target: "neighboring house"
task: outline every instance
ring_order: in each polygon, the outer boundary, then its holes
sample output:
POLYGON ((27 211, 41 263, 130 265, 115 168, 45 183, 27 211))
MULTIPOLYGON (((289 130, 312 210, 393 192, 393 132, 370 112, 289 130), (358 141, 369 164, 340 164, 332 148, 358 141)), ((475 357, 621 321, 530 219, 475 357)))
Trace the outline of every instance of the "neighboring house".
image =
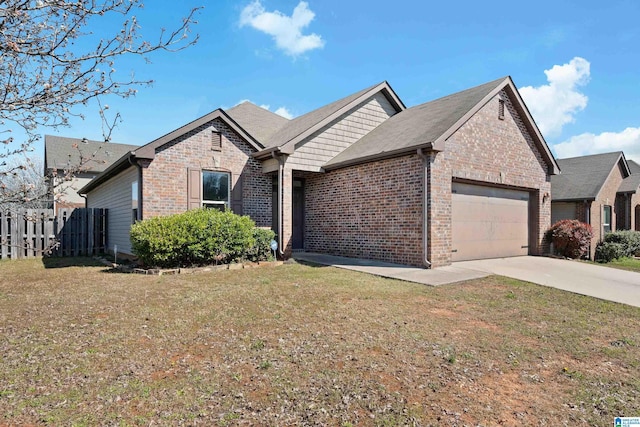
POLYGON ((640 229, 640 168, 635 162, 627 161, 622 151, 556 160, 563 172, 551 178, 552 190, 552 223, 565 219, 577 219, 592 226, 594 236, 592 240, 590 256, 593 258, 597 244, 607 232, 618 230, 640 229))
POLYGON ((108 143, 75 138, 45 135, 44 154, 44 174, 49 179, 50 191, 50 196, 53 201, 53 207, 56 211, 61 208, 85 207, 85 199, 78 194, 78 190, 84 186, 96 176, 109 167, 112 163, 137 146, 113 143, 108 143))
POLYGON ((109 207, 109 246, 118 245, 119 252, 130 252, 129 228, 135 220, 201 207, 224 208, 250 216, 258 225, 275 229, 283 256, 301 250, 388 261, 417 266, 438 267, 459 260, 543 253, 543 235, 550 225, 550 176, 559 172, 558 166, 510 77, 506 77, 408 109, 385 81, 289 121, 248 102, 227 110, 219 109, 128 153, 79 191, 87 196, 87 207, 109 207))

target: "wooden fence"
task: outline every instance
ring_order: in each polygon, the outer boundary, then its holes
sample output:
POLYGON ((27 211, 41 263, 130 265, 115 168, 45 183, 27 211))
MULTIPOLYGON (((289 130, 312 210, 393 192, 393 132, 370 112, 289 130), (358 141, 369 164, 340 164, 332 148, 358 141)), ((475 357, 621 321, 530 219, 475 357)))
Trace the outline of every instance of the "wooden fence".
POLYGON ((105 252, 107 235, 107 209, 77 209, 60 209, 55 217, 53 209, 30 209, 18 211, 0 212, 0 259, 15 259, 37 257, 45 255, 52 256, 89 256, 105 252))

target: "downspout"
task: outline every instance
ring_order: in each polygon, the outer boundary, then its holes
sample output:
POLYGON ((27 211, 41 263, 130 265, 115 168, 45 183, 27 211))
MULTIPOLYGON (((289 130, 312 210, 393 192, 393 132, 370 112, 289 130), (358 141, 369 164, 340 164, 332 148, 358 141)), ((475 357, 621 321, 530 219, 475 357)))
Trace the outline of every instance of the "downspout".
POLYGON ((422 218, 423 234, 423 257, 422 262, 426 268, 431 268, 431 263, 428 256, 428 201, 427 203, 428 195, 428 185, 429 181, 428 172, 429 157, 423 152, 423 148, 417 148, 417 155, 422 159, 423 171, 423 201, 422 218))
POLYGON ((141 165, 137 161, 133 161, 134 156, 131 154, 128 158, 129 163, 137 168, 138 172, 138 211, 137 220, 142 220, 143 216, 143 210, 142 212, 143 207, 142 198, 142 182, 143 174, 141 165))
POLYGON ((277 155, 275 151, 272 152, 272 157, 276 159, 279 163, 278 172, 278 195, 277 193, 278 207, 277 211, 278 215, 278 253, 280 257, 284 259, 283 243, 283 207, 282 198, 283 192, 284 159, 282 155, 277 155))

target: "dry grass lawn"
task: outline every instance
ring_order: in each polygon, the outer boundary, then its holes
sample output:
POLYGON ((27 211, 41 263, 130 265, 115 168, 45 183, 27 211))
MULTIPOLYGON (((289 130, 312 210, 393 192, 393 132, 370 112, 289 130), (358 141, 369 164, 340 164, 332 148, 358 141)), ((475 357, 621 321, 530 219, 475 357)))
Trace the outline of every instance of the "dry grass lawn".
POLYGON ((640 416, 640 309, 497 277, 434 288, 330 268, 297 265, 160 277, 114 273, 85 260, 0 262, 0 425, 272 425, 394 426, 405 425, 491 426, 496 425, 612 425, 615 416, 640 416))

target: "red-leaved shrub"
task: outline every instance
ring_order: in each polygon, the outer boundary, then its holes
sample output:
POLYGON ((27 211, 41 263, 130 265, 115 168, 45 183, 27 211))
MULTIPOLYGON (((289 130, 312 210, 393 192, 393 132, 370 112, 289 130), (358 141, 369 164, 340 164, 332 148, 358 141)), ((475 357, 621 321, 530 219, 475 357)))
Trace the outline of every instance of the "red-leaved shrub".
POLYGON ((591 225, 575 220, 561 220, 552 225, 548 232, 549 237, 554 246, 555 251, 560 255, 571 258, 582 258, 589 255, 591 239, 593 235, 591 225))

